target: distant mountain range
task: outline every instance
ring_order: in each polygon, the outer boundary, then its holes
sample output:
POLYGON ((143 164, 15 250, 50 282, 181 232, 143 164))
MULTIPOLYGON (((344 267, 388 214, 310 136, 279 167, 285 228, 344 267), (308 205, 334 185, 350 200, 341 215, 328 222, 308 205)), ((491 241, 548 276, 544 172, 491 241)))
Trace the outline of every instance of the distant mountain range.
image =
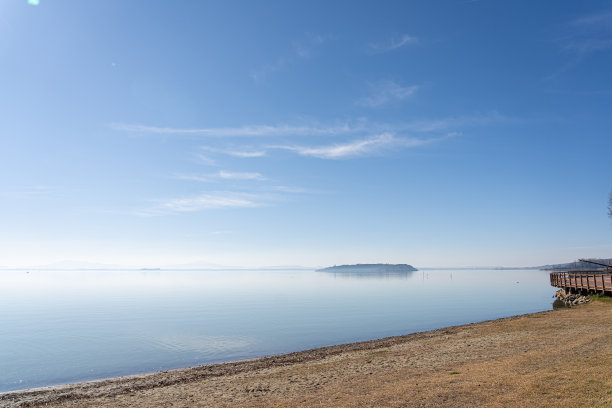
POLYGON ((38 270, 61 271, 87 270, 108 271, 119 271, 123 270, 142 271, 179 270, 183 271, 196 270, 216 270, 220 271, 225 270, 311 270, 314 268, 295 265, 279 265, 254 267, 242 266, 237 266, 199 262, 156 266, 144 265, 146 266, 134 265, 106 264, 82 261, 66 260, 41 265, 17 266, 19 267, 0 265, 0 270, 38 270))
POLYGON ((21 268, 24 269, 30 269, 53 270, 82 270, 86 269, 95 270, 108 270, 119 269, 123 268, 119 265, 113 264, 108 264, 89 262, 83 261, 65 260, 55 262, 48 264, 44 265, 32 266, 28 268, 21 268))
MULTIPOLYGON (((546 270, 595 270, 606 269, 605 267, 590 263, 581 261, 577 261, 568 263, 546 265, 539 267, 539 269, 546 270)), ((588 260, 602 264, 609 265, 612 267, 612 258, 603 259, 599 258, 588 259, 588 260)))
MULTIPOLYGON (((28 269, 41 270, 313 270, 309 267, 291 265, 256 267, 232 266, 202 262, 183 264, 155 266, 149 265, 133 266, 65 260, 49 264, 25 267, 18 267, 0 266, 0 270, 11 269, 24 270, 28 269)), ((419 270, 408 264, 380 264, 362 264, 338 265, 317 269, 317 271, 360 274, 401 273, 413 272, 419 270)), ((607 268, 584 262, 576 261, 567 263, 540 265, 542 266, 514 267, 495 266, 481 267, 425 267, 419 269, 423 270, 489 270, 493 269, 498 270, 595 270, 607 268)), ((592 261, 612 266, 612 258, 591 258, 592 261)))
POLYGON ((333 266, 320 269, 317 269, 317 271, 329 272, 352 273, 401 273, 417 271, 417 269, 410 265, 406 264, 355 264, 353 265, 345 265, 333 266))

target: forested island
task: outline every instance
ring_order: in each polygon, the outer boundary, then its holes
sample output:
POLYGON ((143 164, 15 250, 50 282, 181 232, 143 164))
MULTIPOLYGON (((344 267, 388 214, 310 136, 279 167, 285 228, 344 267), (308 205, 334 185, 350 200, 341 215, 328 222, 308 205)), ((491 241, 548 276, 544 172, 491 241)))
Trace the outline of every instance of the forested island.
POLYGON ((355 264, 353 265, 341 265, 328 267, 316 270, 319 271, 325 272, 348 273, 398 273, 413 272, 419 270, 408 264, 355 264))

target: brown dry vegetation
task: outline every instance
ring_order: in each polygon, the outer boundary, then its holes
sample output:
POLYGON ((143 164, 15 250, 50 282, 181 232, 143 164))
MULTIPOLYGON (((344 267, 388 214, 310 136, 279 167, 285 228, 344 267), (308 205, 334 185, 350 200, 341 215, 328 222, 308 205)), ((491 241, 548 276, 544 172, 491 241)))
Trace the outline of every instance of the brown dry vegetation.
POLYGON ((612 304, 602 301, 574 308, 540 313, 367 342, 337 346, 274 357, 131 377, 14 393, 0 394, 0 406, 115 407, 391 407, 557 407, 612 407, 612 304))

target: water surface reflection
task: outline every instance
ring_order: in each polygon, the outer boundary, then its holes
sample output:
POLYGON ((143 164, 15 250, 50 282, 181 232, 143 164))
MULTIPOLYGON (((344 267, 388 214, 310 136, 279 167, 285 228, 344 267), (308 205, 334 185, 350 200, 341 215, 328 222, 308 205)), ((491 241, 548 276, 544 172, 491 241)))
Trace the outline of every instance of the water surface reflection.
POLYGON ((241 270, 237 271, 33 271, 1 271, 0 276, 0 391, 4 391, 234 360, 370 339, 550 309, 553 289, 549 284, 548 273, 543 271, 435 270, 413 272, 349 273, 330 273, 296 270, 283 271, 241 270))

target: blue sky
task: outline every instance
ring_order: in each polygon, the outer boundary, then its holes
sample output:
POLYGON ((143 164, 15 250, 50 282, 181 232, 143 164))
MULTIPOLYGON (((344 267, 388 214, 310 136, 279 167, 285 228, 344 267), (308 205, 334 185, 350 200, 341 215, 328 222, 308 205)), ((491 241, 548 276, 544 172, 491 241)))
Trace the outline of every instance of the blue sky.
POLYGON ((135 266, 214 264, 241 266, 297 265, 311 266, 364 262, 410 263, 416 266, 536 265, 612 255, 612 226, 606 211, 612 171, 612 5, 608 2, 511 2, 489 1, 369 2, 87 1, 12 1, 0 2, 0 266, 42 265, 64 260, 135 266))

